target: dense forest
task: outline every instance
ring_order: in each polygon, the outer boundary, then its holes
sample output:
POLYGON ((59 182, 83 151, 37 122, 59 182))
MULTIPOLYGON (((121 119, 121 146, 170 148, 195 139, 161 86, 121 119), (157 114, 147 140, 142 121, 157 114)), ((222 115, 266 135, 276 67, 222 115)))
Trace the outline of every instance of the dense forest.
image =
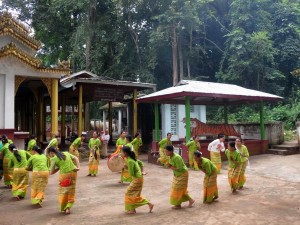
MULTIPOLYGON (((43 48, 38 54, 45 65, 50 66, 57 63, 57 59, 70 59, 72 72, 76 72, 85 69, 97 74, 123 80, 134 80, 139 79, 143 82, 157 83, 159 89, 172 86, 182 79, 188 79, 236 84, 244 87, 268 92, 284 97, 284 101, 277 104, 266 105, 266 120, 280 120, 285 122, 287 129, 293 129, 295 122, 300 115, 300 79, 300 0, 100 0, 4 0, 2 4, 2 10, 13 9, 19 12, 19 19, 30 24, 34 31, 35 38, 43 42, 43 48)), ((237 107, 231 107, 229 121, 259 121, 258 111, 255 106, 244 105, 237 107)), ((223 109, 219 108, 211 111, 209 121, 217 121, 221 119, 223 109)))

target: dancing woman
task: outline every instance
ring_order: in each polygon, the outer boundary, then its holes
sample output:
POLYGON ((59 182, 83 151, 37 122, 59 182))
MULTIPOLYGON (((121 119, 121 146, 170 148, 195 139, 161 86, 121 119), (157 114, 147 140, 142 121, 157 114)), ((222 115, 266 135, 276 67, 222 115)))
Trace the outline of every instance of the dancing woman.
POLYGON ((248 164, 250 155, 249 154, 248 150, 246 146, 242 144, 242 142, 240 138, 237 138, 235 142, 235 146, 237 151, 238 151, 241 156, 241 170, 239 176, 238 185, 238 189, 242 189, 246 181, 246 175, 245 177, 246 168, 248 164))
POLYGON ((163 166, 166 168, 168 167, 168 158, 166 154, 165 155, 165 150, 164 150, 167 145, 172 145, 172 143, 171 139, 172 135, 171 133, 167 133, 167 137, 163 139, 158 143, 159 148, 159 152, 160 158, 159 156, 158 160, 161 164, 163 166))
POLYGON ((141 134, 138 132, 137 132, 134 137, 135 137, 131 143, 133 146, 134 151, 137 159, 138 159, 139 153, 139 149, 143 144, 141 137, 141 134))
POLYGON ((181 156, 176 153, 174 153, 174 149, 172 145, 167 145, 165 148, 165 154, 170 157, 169 160, 169 168, 173 170, 174 175, 173 180, 171 193, 170 202, 173 206, 172 208, 175 209, 180 209, 181 207, 181 203, 184 202, 189 201, 189 206, 187 207, 192 207, 195 201, 195 200, 190 197, 187 190, 188 184, 188 170, 181 156))
POLYGON ((203 182, 203 203, 210 203, 214 201, 214 200, 218 198, 218 194, 217 177, 217 169, 216 167, 209 159, 202 157, 202 153, 198 151, 196 151, 195 153, 194 151, 195 159, 201 171, 205 173, 205 176, 203 182))
POLYGON ((189 161, 190 168, 191 168, 197 171, 199 170, 197 162, 195 160, 195 154, 194 156, 195 151, 200 150, 201 148, 200 142, 199 141, 200 139, 198 135, 194 136, 192 141, 190 141, 185 145, 188 147, 189 161))
POLYGON ((77 157, 67 152, 62 153, 53 147, 50 147, 49 152, 51 158, 50 175, 54 174, 60 170, 59 177, 59 192, 58 190, 60 208, 61 212, 65 212, 65 214, 70 214, 70 210, 73 205, 75 201, 75 195, 76 185, 77 173, 80 169, 79 161, 77 157), (75 167, 74 162, 76 165, 75 167))
POLYGON ((89 140, 89 144, 88 146, 90 150, 89 163, 88 161, 89 174, 86 176, 95 176, 98 174, 98 170, 100 158, 100 150, 101 142, 98 137, 97 132, 93 132, 93 137, 89 140))
POLYGON ((225 151, 224 140, 225 142, 225 137, 223 134, 219 134, 218 137, 219 138, 215 140, 208 145, 208 151, 210 151, 210 159, 211 161, 217 168, 218 173, 222 172, 221 171, 221 164, 222 166, 221 157, 220 151, 224 152, 225 151))
POLYGON ((148 205, 149 207, 149 212, 151 213, 154 206, 152 203, 151 203, 146 199, 141 196, 141 194, 143 186, 143 177, 141 169, 139 164, 134 153, 129 146, 124 146, 122 149, 123 154, 127 159, 127 165, 128 171, 130 175, 132 178, 132 180, 126 191, 125 196, 125 209, 126 213, 131 214, 135 214, 136 212, 136 208, 137 208, 144 205, 148 205))
POLYGON ((44 150, 40 149, 37 145, 32 148, 33 155, 28 159, 26 170, 31 171, 32 171, 31 192, 31 203, 38 206, 40 208, 45 195, 45 190, 48 183, 49 171, 48 160, 47 156, 43 154, 44 150))
POLYGON ((27 191, 29 175, 28 171, 26 170, 27 162, 27 161, 31 156, 27 151, 23 150, 18 150, 14 144, 10 144, 9 147, 10 152, 11 151, 12 155, 9 162, 8 167, 13 168, 12 192, 13 196, 18 200, 23 199, 25 196, 27 191))

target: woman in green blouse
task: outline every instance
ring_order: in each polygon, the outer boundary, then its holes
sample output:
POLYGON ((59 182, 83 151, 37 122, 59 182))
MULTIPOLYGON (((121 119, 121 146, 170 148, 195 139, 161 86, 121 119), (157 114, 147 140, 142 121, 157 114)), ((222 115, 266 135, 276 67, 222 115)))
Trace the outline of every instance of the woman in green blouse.
POLYGON ((164 150, 167 145, 172 145, 172 143, 171 139, 172 135, 171 133, 167 133, 167 137, 163 139, 158 143, 159 149, 159 153, 160 157, 158 158, 158 162, 160 162, 162 166, 165 166, 163 167, 168 168, 168 158, 166 154, 165 155, 165 150, 164 150))
POLYGON ((134 149, 135 155, 136 153, 136 157, 138 160, 139 153, 139 149, 143 144, 141 137, 141 134, 138 132, 137 132, 134 137, 135 137, 131 143, 132 143, 134 149))
POLYGON ((48 159, 43 153, 44 151, 37 146, 34 146, 32 149, 33 155, 28 159, 26 170, 31 171, 32 171, 31 192, 31 203, 38 206, 38 207, 42 207, 42 205, 41 205, 45 195, 45 190, 48 183, 49 172, 48 159))
POLYGON ((77 157, 67 152, 60 152, 56 149, 54 147, 50 147, 49 152, 51 158, 50 175, 54 174, 60 170, 59 177, 59 192, 58 190, 59 198, 60 210, 66 214, 70 214, 70 210, 73 205, 75 201, 76 182, 77 178, 77 173, 80 169, 79 161, 77 157))
POLYGON ((249 154, 248 150, 246 146, 242 144, 242 142, 240 138, 237 138, 235 142, 236 148, 239 153, 241 156, 241 170, 239 176, 238 185, 239 185, 238 189, 242 189, 246 181, 246 175, 245 177, 246 168, 248 164, 250 155, 249 154))
POLYGON ((37 145, 36 139, 37 139, 35 135, 31 135, 30 137, 30 141, 28 143, 27 150, 29 153, 29 154, 33 155, 33 147, 37 145))
POLYGON ((75 139, 71 145, 70 145, 69 149, 69 153, 77 157, 79 161, 80 157, 79 150, 78 150, 86 137, 86 135, 85 134, 81 134, 81 136, 75 139))
POLYGON ((241 156, 237 150, 235 148, 235 142, 229 142, 228 145, 228 149, 226 149, 225 153, 228 159, 228 181, 231 188, 232 193, 235 193, 238 187, 238 182, 239 176, 241 169, 241 156))
POLYGON ((89 174, 86 176, 96 176, 98 172, 98 170, 100 159, 100 150, 101 142, 96 131, 94 133, 93 131, 93 136, 94 137, 90 138, 88 148, 89 146, 90 152, 90 153, 88 165, 89 169, 89 174))
POLYGON ((27 151, 23 150, 18 150, 14 144, 9 144, 9 149, 12 153, 8 166, 13 169, 12 193, 13 195, 17 200, 23 199, 25 197, 28 185, 29 174, 27 170, 26 171, 27 161, 31 156, 27 151))
POLYGON ((130 175, 132 178, 132 180, 126 191, 125 196, 125 209, 126 213, 131 214, 135 214, 136 212, 136 208, 137 208, 144 205, 148 205, 149 207, 149 212, 151 213, 153 209, 154 205, 151 203, 146 199, 141 196, 141 194, 143 186, 143 177, 139 162, 136 158, 135 154, 131 149, 129 146, 124 146, 122 149, 123 154, 127 159, 127 164, 126 166, 130 175))
POLYGON ((198 135, 197 135, 195 136, 194 136, 192 141, 190 141, 185 145, 188 147, 189 161, 190 168, 191 168, 197 171, 199 170, 197 162, 195 160, 194 152, 201 149, 200 143, 199 141, 200 139, 198 135))
POLYGON ((195 200, 190 197, 187 190, 188 184, 188 170, 181 156, 176 153, 174 153, 174 149, 172 145, 169 145, 165 146, 165 154, 171 158, 169 158, 169 162, 168 164, 170 169, 172 169, 174 174, 171 193, 170 202, 173 206, 172 208, 175 209, 180 209, 181 207, 181 203, 184 202, 189 201, 189 206, 187 207, 192 207, 195 201, 195 200))

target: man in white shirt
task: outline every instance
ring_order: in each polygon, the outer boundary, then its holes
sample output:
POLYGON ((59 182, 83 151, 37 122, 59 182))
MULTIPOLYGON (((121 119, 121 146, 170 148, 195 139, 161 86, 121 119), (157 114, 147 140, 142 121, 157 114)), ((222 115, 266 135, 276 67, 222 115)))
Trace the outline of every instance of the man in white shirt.
POLYGON ((211 142, 208 146, 208 151, 210 151, 210 159, 213 164, 217 167, 218 173, 220 173, 221 169, 221 156, 220 152, 222 151, 223 152, 225 151, 224 140, 225 142, 225 137, 223 134, 219 134, 217 139, 211 142))
POLYGON ((108 143, 110 139, 110 135, 109 134, 108 129, 106 129, 101 136, 101 140, 103 144, 102 152, 101 155, 104 155, 102 156, 107 157, 108 143))

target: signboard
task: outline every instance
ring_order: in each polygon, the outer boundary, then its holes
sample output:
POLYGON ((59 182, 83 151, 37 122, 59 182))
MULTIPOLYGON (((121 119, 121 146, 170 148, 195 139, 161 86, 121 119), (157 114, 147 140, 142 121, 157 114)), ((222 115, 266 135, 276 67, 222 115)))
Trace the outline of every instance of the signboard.
POLYGON ((118 102, 123 101, 124 95, 124 91, 123 89, 105 88, 101 88, 99 87, 94 89, 94 98, 99 100, 104 101, 118 102))

